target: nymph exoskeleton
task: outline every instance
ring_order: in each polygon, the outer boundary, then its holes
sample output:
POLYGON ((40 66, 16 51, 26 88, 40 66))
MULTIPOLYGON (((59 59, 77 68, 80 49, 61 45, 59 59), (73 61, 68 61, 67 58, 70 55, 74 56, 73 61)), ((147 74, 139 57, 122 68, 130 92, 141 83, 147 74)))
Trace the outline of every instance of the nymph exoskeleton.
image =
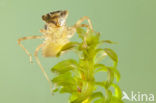
POLYGON ((38 46, 35 51, 34 54, 36 61, 39 66, 44 74, 44 75, 48 81, 50 85, 50 88, 52 88, 52 85, 50 80, 48 76, 40 62, 38 57, 38 53, 41 48, 42 50, 42 55, 45 57, 55 57, 57 54, 65 44, 69 42, 69 40, 75 33, 77 28, 80 27, 87 27, 88 29, 92 29, 92 25, 90 20, 89 18, 85 16, 81 18, 81 19, 77 21, 75 25, 70 27, 66 26, 66 20, 68 15, 68 11, 66 10, 62 11, 59 11, 51 12, 47 14, 42 16, 42 18, 45 22, 46 23, 44 29, 41 29, 40 32, 44 35, 38 36, 31 36, 20 38, 18 40, 18 44, 23 48, 26 53, 30 58, 30 62, 32 62, 32 56, 29 52, 21 43, 21 41, 31 39, 39 39, 43 38, 44 39, 43 43, 38 46), (88 24, 80 24, 85 20, 89 21, 88 22, 88 24))

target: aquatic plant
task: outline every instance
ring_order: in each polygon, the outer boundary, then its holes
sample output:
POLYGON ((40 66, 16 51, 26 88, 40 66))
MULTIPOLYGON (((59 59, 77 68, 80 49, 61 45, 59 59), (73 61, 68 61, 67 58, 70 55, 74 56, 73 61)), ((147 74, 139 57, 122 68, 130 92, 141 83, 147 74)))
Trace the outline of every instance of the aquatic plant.
POLYGON ((53 90, 54 94, 55 92, 64 93, 68 93, 70 94, 69 103, 124 103, 121 99, 122 95, 120 88, 115 82, 115 77, 117 82, 119 81, 120 77, 119 71, 117 70, 118 58, 117 54, 111 49, 109 48, 103 48, 99 45, 107 44, 111 44, 115 43, 109 40, 100 40, 100 33, 96 32, 92 30, 88 30, 88 31, 83 28, 77 28, 77 35, 78 33, 80 40, 81 38, 81 42, 75 42, 71 41, 63 46, 61 50, 57 55, 57 56, 61 56, 62 53, 65 52, 70 49, 71 50, 77 54, 78 60, 71 59, 67 59, 60 62, 53 66, 51 70, 52 72, 57 74, 52 80, 52 81, 56 86, 57 87, 53 90), (98 72, 103 72, 107 73, 107 78, 102 77, 100 77, 105 79, 102 81, 97 81, 94 75, 98 72), (103 63, 103 59, 107 58, 105 57, 109 57, 113 62, 113 65, 111 66, 106 65, 103 63), (98 91, 97 87, 102 87, 104 90, 104 92, 100 91, 98 91), (114 90, 111 89, 113 86, 114 90))

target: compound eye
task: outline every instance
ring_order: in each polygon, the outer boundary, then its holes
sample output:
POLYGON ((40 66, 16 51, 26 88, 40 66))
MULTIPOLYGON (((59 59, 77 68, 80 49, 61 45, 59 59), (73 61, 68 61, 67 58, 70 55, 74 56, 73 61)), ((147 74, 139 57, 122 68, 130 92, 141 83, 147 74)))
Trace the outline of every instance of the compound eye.
POLYGON ((44 14, 42 17, 42 20, 46 21, 46 16, 44 14))
POLYGON ((49 14, 44 15, 42 16, 42 20, 47 21, 45 22, 49 22, 49 21, 51 18, 49 14))

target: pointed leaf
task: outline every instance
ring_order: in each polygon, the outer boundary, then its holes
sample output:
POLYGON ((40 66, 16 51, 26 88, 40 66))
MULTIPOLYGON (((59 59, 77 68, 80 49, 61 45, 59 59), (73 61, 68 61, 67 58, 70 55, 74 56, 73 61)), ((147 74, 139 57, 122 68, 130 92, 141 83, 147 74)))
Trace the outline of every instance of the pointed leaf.
POLYGON ((118 85, 114 83, 111 85, 114 87, 115 91, 115 97, 117 97, 119 99, 123 98, 122 97, 122 92, 118 85))
POLYGON ((77 92, 77 87, 76 78, 73 77, 71 72, 67 72, 63 74, 61 74, 59 75, 52 80, 52 82, 56 84, 61 87, 60 92, 61 93, 72 93, 77 92))
POLYGON ((95 82, 95 84, 104 88, 106 88, 106 82, 95 82))
POLYGON ((101 43, 105 43, 112 44, 117 44, 117 42, 114 42, 110 40, 102 40, 101 43))
POLYGON ((73 77, 72 76, 71 72, 67 72, 63 74, 61 74, 59 75, 52 80, 52 82, 57 83, 55 84, 63 86, 68 85, 74 85, 75 83, 75 81, 73 77))
POLYGON ((91 101, 96 98, 104 98, 102 93, 100 92, 95 92, 94 94, 93 92, 89 99, 91 101))
POLYGON ((102 98, 95 100, 94 103, 105 103, 105 99, 103 98, 102 98))
POLYGON ((78 34, 81 39, 83 39, 85 34, 86 34, 86 31, 85 30, 81 28, 78 28, 76 29, 78 34))
POLYGON ((51 70, 52 70, 52 72, 60 73, 64 73, 74 69, 78 68, 78 65, 76 61, 72 59, 68 59, 70 60, 65 60, 60 62, 54 66, 51 70))
POLYGON ((65 44, 57 54, 56 56, 58 56, 56 57, 60 56, 60 54, 75 47, 79 45, 79 43, 77 42, 70 42, 66 44, 65 44))
POLYGON ((118 58, 116 53, 111 49, 109 48, 105 48, 104 50, 108 55, 110 58, 116 62, 118 62, 118 58))
POLYGON ((85 34, 87 35, 86 42, 87 40, 87 45, 92 46, 96 46, 99 42, 99 38, 100 34, 95 32, 91 30, 87 33, 89 34, 85 34))
POLYGON ((110 90, 106 89, 106 99, 105 103, 110 103, 110 102, 112 98, 112 92, 110 90))
POLYGON ((107 53, 102 49, 96 49, 96 53, 95 62, 98 63, 102 61, 107 55, 107 53))
POLYGON ((107 72, 107 81, 105 85, 106 89, 107 88, 110 86, 114 79, 114 72, 111 68, 106 66, 102 64, 96 64, 95 67, 97 70, 96 69, 96 73, 98 71, 103 71, 107 72), (100 69, 97 69, 98 67, 100 69))
POLYGON ((95 64, 94 68, 96 69, 95 72, 106 71, 104 72, 108 71, 107 65, 106 67, 104 64, 95 64))
POLYGON ((124 103, 122 100, 113 96, 110 103, 124 103))
POLYGON ((65 51, 77 46, 79 43, 75 42, 70 42, 66 44, 62 47, 61 51, 65 51))
POLYGON ((120 74, 118 70, 114 67, 110 67, 114 72, 114 74, 116 78, 117 82, 119 82, 120 78, 120 74))
POLYGON ((108 69, 108 73, 107 77, 106 88, 110 87, 113 82, 114 78, 114 73, 109 67, 108 69))

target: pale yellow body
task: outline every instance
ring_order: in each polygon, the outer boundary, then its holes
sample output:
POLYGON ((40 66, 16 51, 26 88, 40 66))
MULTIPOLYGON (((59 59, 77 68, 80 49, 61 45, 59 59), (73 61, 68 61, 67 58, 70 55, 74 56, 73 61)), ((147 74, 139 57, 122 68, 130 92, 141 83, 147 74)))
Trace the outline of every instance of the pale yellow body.
POLYGON ((56 56, 57 53, 61 50, 62 46, 63 46, 67 43, 68 43, 70 38, 74 35, 75 31, 76 31, 75 28, 71 27, 68 27, 64 26, 56 28, 51 28, 53 27, 47 26, 50 27, 46 30, 41 30, 41 31, 45 37, 44 45, 42 49, 42 55, 45 57, 52 57, 56 56))
MULTIPOLYGON (((74 26, 68 27, 66 26, 64 21, 60 21, 57 23, 64 23, 59 26, 58 25, 54 25, 54 23, 48 23, 46 24, 47 28, 45 29, 41 29, 40 32, 44 35, 38 36, 32 36, 20 38, 18 40, 18 44, 23 48, 26 53, 30 58, 30 62, 32 62, 32 56, 29 52, 21 43, 21 41, 31 39, 40 39, 40 38, 44 39, 43 43, 39 45, 36 49, 34 53, 35 58, 37 63, 41 69, 41 70, 44 74, 44 75, 48 81, 50 85, 50 88, 52 88, 51 81, 48 76, 40 62, 38 57, 38 53, 41 48, 42 50, 42 55, 45 57, 55 57, 57 53, 61 50, 62 46, 63 46, 67 43, 68 43, 70 38, 75 34, 76 30, 76 28, 81 27, 86 27, 92 29, 92 25, 90 19, 87 17, 85 16, 83 17, 79 20, 78 20, 74 26), (85 24, 81 24, 84 20, 88 20, 89 25, 85 24)), ((65 20, 67 16, 65 16, 64 18, 65 20)), ((65 15, 68 15, 68 13, 66 10, 67 14, 65 15)), ((60 20, 62 20, 61 18, 60 20)))

